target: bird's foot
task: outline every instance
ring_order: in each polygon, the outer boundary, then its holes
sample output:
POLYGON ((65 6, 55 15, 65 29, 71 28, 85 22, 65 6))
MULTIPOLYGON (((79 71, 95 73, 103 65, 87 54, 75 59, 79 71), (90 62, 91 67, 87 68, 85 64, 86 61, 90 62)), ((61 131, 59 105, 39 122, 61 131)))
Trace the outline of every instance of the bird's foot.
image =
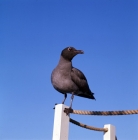
MULTIPOLYGON (((58 103, 55 103, 55 107, 57 104, 58 103)), ((56 107, 52 108, 55 109, 55 108, 56 107)))
POLYGON ((68 115, 73 112, 73 110, 70 106, 69 108, 65 108, 64 113, 65 111, 66 115, 68 115))

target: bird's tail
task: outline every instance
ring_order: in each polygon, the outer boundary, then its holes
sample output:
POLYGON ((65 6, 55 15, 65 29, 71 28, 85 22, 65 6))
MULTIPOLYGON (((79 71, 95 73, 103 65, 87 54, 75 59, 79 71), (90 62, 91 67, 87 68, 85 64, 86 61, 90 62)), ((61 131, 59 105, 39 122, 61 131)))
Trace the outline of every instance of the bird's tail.
POLYGON ((96 100, 94 96, 94 93, 92 92, 87 93, 77 94, 77 96, 84 97, 85 98, 92 99, 96 100))

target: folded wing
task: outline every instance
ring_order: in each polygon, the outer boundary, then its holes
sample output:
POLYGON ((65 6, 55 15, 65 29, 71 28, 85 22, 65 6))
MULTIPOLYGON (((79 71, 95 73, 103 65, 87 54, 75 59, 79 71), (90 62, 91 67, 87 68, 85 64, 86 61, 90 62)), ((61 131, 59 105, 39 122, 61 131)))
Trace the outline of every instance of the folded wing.
POLYGON ((79 90, 79 93, 78 91, 77 96, 79 96, 91 99, 95 99, 93 95, 95 94, 92 92, 91 91, 88 84, 87 80, 84 74, 78 69, 73 67, 71 73, 71 77, 74 83, 78 86, 79 90))

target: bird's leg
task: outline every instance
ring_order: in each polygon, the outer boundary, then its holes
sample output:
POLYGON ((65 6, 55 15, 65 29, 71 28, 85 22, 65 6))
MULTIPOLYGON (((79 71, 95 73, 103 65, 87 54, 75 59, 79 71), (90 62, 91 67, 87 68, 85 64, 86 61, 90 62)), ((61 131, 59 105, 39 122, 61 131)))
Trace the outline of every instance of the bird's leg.
MULTIPOLYGON (((63 105, 65 101, 67 97, 67 96, 66 92, 64 95, 64 99, 62 103, 63 105)), ((55 107, 57 104, 56 102, 55 107)), ((55 109, 55 108, 56 107, 52 108, 55 109)))
POLYGON ((72 92, 71 101, 71 103, 69 108, 65 108, 64 113, 65 111, 66 115, 68 115, 72 112, 73 112, 72 108, 72 104, 74 96, 74 92, 72 92))
POLYGON ((64 99, 62 103, 63 105, 65 101, 67 97, 67 96, 66 92, 64 95, 64 99))
POLYGON ((63 105, 65 101, 67 97, 67 96, 66 92, 64 95, 64 99, 62 103, 63 105))
POLYGON ((74 96, 74 92, 72 92, 71 101, 70 108, 69 106, 70 110, 72 108, 72 104, 74 96))

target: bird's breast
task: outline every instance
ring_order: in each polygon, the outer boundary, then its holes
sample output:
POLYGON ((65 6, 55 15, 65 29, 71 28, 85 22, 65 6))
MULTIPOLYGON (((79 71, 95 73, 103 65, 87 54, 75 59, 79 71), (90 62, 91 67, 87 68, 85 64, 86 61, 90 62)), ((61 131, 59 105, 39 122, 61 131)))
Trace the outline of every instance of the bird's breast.
POLYGON ((75 83, 71 80, 71 76, 69 71, 68 73, 67 70, 64 74, 62 70, 55 70, 57 69, 53 70, 51 80, 54 87, 54 88, 60 92, 64 93, 68 93, 73 92, 78 90, 78 88, 75 83))

